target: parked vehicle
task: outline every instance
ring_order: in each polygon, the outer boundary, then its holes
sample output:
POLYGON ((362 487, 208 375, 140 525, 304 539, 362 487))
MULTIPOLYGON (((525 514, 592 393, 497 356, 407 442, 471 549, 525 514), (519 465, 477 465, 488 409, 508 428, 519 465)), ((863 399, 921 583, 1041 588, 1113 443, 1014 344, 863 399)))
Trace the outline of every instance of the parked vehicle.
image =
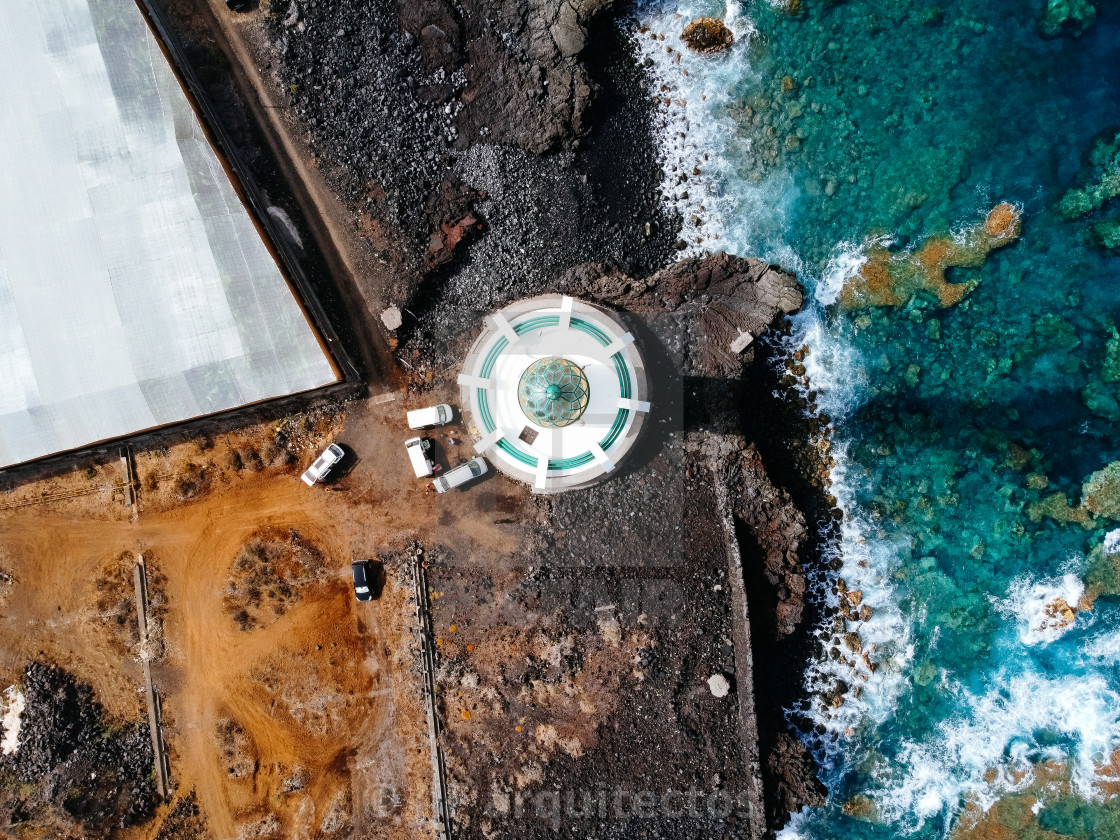
POLYGON ((311 487, 325 478, 333 466, 339 462, 345 455, 344 450, 336 444, 331 444, 301 476, 302 481, 311 487))
POLYGON ((355 594, 358 601, 367 601, 373 598, 371 587, 373 580, 372 570, 370 568, 370 560, 352 562, 352 569, 355 594))
POLYGON ((415 437, 404 442, 417 479, 432 475, 435 471, 435 466, 430 457, 431 441, 426 438, 415 437))
POLYGON ((407 420, 409 428, 417 430, 431 428, 450 422, 453 418, 453 408, 447 404, 441 404, 435 406, 413 410, 407 412, 407 420))
POLYGON ((468 462, 450 470, 445 474, 439 477, 433 482, 436 492, 442 493, 464 484, 469 481, 484 474, 488 468, 486 461, 481 457, 474 457, 468 462))

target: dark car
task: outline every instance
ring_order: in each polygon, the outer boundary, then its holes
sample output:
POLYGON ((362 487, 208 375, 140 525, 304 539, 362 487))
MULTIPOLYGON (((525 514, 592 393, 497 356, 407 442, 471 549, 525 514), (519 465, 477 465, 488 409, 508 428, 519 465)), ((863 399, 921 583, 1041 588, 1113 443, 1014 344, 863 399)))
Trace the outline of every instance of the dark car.
POLYGON ((370 600, 374 597, 372 592, 373 576, 369 560, 353 562, 352 567, 355 593, 358 601, 366 601, 370 600))

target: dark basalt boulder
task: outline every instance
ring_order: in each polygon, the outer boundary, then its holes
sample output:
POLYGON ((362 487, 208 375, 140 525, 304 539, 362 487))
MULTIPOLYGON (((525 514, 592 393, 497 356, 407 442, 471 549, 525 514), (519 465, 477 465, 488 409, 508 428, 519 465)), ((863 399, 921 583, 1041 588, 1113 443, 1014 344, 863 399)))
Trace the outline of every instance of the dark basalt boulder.
POLYGON ((767 757, 766 766, 768 780, 775 788, 775 807, 780 808, 782 815, 799 811, 804 807, 816 807, 824 804, 828 791, 815 775, 815 764, 807 748, 799 741, 790 735, 783 733, 778 735, 773 748, 767 757))

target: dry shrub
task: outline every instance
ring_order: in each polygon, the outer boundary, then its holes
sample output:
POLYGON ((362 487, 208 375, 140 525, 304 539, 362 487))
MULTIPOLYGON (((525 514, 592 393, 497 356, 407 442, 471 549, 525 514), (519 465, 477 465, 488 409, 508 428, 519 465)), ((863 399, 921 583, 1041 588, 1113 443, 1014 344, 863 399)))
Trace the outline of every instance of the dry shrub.
POLYGON ((269 529, 253 536, 239 552, 232 565, 224 599, 226 610, 241 630, 249 630, 285 613, 299 599, 304 588, 325 579, 326 565, 323 555, 315 545, 294 530, 269 529))

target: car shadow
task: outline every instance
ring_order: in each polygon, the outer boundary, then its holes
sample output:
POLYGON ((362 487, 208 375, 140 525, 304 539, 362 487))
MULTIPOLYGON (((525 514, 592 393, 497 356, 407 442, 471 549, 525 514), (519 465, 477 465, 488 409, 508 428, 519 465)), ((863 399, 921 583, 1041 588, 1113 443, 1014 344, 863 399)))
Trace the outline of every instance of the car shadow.
POLYGON ((460 450, 463 438, 460 434, 448 435, 444 434, 441 438, 430 434, 426 437, 431 443, 429 458, 441 468, 434 475, 438 476, 466 462, 470 459, 464 456, 460 450), (453 447, 444 442, 449 436, 459 442, 453 447))
POLYGON ((385 587, 387 580, 387 574, 384 562, 381 560, 374 560, 372 559, 368 561, 368 582, 372 599, 376 600, 380 599, 385 587))
POLYGON ((352 448, 336 441, 335 443, 343 450, 344 455, 331 469, 327 476, 318 483, 329 487, 336 484, 351 473, 361 461, 352 448))

